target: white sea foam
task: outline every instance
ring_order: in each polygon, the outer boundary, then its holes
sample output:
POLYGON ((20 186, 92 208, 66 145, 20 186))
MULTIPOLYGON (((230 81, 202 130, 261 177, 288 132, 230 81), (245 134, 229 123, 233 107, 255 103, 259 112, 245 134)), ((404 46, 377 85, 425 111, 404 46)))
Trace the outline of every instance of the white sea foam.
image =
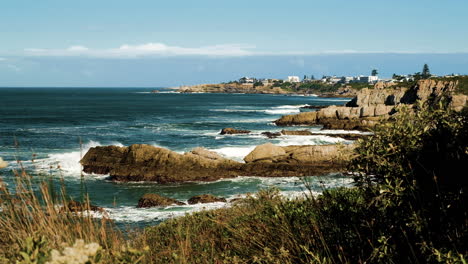
POLYGON ((104 208, 110 218, 116 221, 123 222, 142 222, 166 220, 171 218, 183 216, 188 213, 198 212, 199 211, 216 209, 229 206, 229 203, 217 202, 215 203, 200 204, 190 205, 161 207, 145 208, 138 208, 131 206, 124 206, 112 208, 104 208))
POLYGON ((243 158, 251 152, 255 147, 256 146, 232 146, 228 147, 224 147, 215 149, 208 149, 210 150, 218 153, 227 158, 232 159, 238 161, 243 161, 243 158))
POLYGON ((285 114, 299 113, 300 112, 300 108, 303 107, 308 106, 308 104, 304 104, 300 105, 284 105, 268 108, 270 109, 244 109, 240 108, 226 109, 213 109, 209 111, 220 112, 262 112, 268 114, 278 115, 285 114))
MULTIPOLYGON (((49 154, 47 158, 37 160, 37 169, 41 170, 45 170, 56 169, 60 168, 61 172, 66 176, 79 176, 82 170, 82 166, 79 162, 83 156, 87 153, 90 148, 98 146, 101 146, 101 143, 94 141, 90 141, 82 145, 81 150, 69 151, 71 152, 57 153, 49 154)), ((123 146, 120 142, 112 142, 107 145, 123 146)))
POLYGON ((277 109, 265 110, 265 113, 270 114, 280 115, 281 114, 291 114, 298 113, 301 111, 298 108, 296 109, 277 109))
POLYGON ((159 94, 157 93, 161 94, 178 94, 181 92, 175 91, 160 91, 155 94, 159 94))

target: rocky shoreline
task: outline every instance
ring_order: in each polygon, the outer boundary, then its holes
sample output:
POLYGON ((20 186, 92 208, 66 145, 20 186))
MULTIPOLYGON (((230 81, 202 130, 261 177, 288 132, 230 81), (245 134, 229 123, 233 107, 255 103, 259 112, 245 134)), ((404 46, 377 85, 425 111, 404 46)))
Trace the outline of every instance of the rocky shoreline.
POLYGON ((252 84, 226 83, 219 84, 204 84, 189 86, 181 86, 175 90, 181 93, 221 93, 234 94, 238 93, 247 94, 266 94, 289 95, 311 96, 328 97, 346 98, 350 98, 356 95, 357 90, 347 87, 343 87, 334 92, 328 92, 324 93, 312 94, 310 90, 298 91, 293 91, 276 86, 270 85, 255 86, 252 84))
POLYGON ((275 121, 276 126, 319 125, 323 125, 323 129, 369 130, 379 123, 391 120, 393 116, 398 113, 400 107, 405 106, 412 108, 421 103, 437 103, 444 94, 449 98, 451 108, 459 112, 465 105, 468 100, 468 96, 461 94, 455 94, 458 81, 438 81, 429 79, 419 81, 413 86, 409 88, 403 87, 398 87, 393 84, 377 83, 373 89, 365 88, 358 92, 356 96, 344 106, 331 106, 312 112, 304 112, 293 115, 286 115, 275 121))
POLYGON ((170 150, 149 145, 137 144, 128 147, 108 146, 99 146, 90 149, 80 162, 85 173, 109 174, 112 181, 148 181, 162 183, 168 183, 198 181, 212 181, 224 178, 233 178, 239 176, 281 177, 321 175, 327 173, 341 171, 345 169, 354 145, 317 145, 289 146, 283 147, 267 143, 258 146, 244 158, 245 163, 227 159, 214 152, 201 148, 197 148, 184 154, 180 154, 170 150))

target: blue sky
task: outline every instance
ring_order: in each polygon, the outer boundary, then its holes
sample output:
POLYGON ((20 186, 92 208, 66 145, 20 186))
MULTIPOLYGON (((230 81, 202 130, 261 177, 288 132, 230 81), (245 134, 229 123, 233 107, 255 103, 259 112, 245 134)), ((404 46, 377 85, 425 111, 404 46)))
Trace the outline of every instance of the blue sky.
POLYGON ((292 74, 365 74, 376 66, 383 75, 419 71, 423 63, 429 63, 434 73, 468 73, 468 1, 457 0, 441 1, 429 0, 395 1, 339 0, 317 1, 243 1, 205 1, 146 1, 102 0, 98 1, 30 0, 5 0, 0 5, 0 86, 168 86, 235 79, 243 75, 264 75, 259 77, 281 77, 292 74))

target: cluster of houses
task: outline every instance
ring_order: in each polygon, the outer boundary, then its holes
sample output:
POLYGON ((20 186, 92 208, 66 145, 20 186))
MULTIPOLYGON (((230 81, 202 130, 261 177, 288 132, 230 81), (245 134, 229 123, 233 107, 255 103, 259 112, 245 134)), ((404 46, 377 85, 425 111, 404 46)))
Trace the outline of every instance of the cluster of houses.
POLYGON ((243 84, 248 84, 261 83, 265 85, 271 84, 279 82, 300 83, 301 82, 305 83, 314 82, 321 82, 329 84, 347 84, 352 82, 367 83, 371 84, 375 83, 379 81, 384 81, 388 79, 381 79, 377 76, 361 76, 363 75, 355 77, 350 77, 342 76, 344 77, 330 76, 323 76, 322 79, 318 80, 311 78, 304 77, 302 80, 299 76, 288 76, 284 79, 260 79, 248 77, 243 77, 238 80, 238 83, 243 84))
MULTIPOLYGON (((286 82, 293 83, 304 83, 319 82, 332 85, 337 84, 361 83, 374 84, 378 82, 392 83, 397 82, 407 82, 416 80, 417 78, 414 74, 402 75, 398 75, 394 74, 392 78, 381 78, 377 75, 373 75, 367 76, 363 75, 355 76, 324 76, 320 79, 315 79, 312 75, 310 78, 306 76, 302 79, 298 76, 288 76, 284 79, 259 79, 248 77, 244 77, 240 78, 237 82, 241 84, 248 84, 261 83, 264 85, 270 85, 276 83, 286 82)), ((454 77, 459 75, 451 74, 443 77, 454 77)), ((433 77, 438 77, 435 75, 430 75, 433 77)))

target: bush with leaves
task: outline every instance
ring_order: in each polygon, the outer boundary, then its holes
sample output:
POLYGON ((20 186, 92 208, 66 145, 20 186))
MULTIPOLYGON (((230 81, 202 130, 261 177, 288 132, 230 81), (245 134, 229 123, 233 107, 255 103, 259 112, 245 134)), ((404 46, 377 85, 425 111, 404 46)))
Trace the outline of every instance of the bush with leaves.
POLYGON ((394 122, 383 124, 376 128, 375 135, 367 140, 361 141, 356 149, 357 155, 352 162, 351 169, 360 175, 356 177, 360 186, 374 192, 374 207, 383 212, 389 225, 380 242, 394 259, 407 262, 430 261, 437 259, 433 252, 447 251, 453 254, 466 254, 468 239, 468 201, 467 197, 468 179, 466 171, 468 162, 468 116, 466 110, 460 113, 454 112, 442 100, 434 104, 419 105, 416 110, 402 108, 394 122))

